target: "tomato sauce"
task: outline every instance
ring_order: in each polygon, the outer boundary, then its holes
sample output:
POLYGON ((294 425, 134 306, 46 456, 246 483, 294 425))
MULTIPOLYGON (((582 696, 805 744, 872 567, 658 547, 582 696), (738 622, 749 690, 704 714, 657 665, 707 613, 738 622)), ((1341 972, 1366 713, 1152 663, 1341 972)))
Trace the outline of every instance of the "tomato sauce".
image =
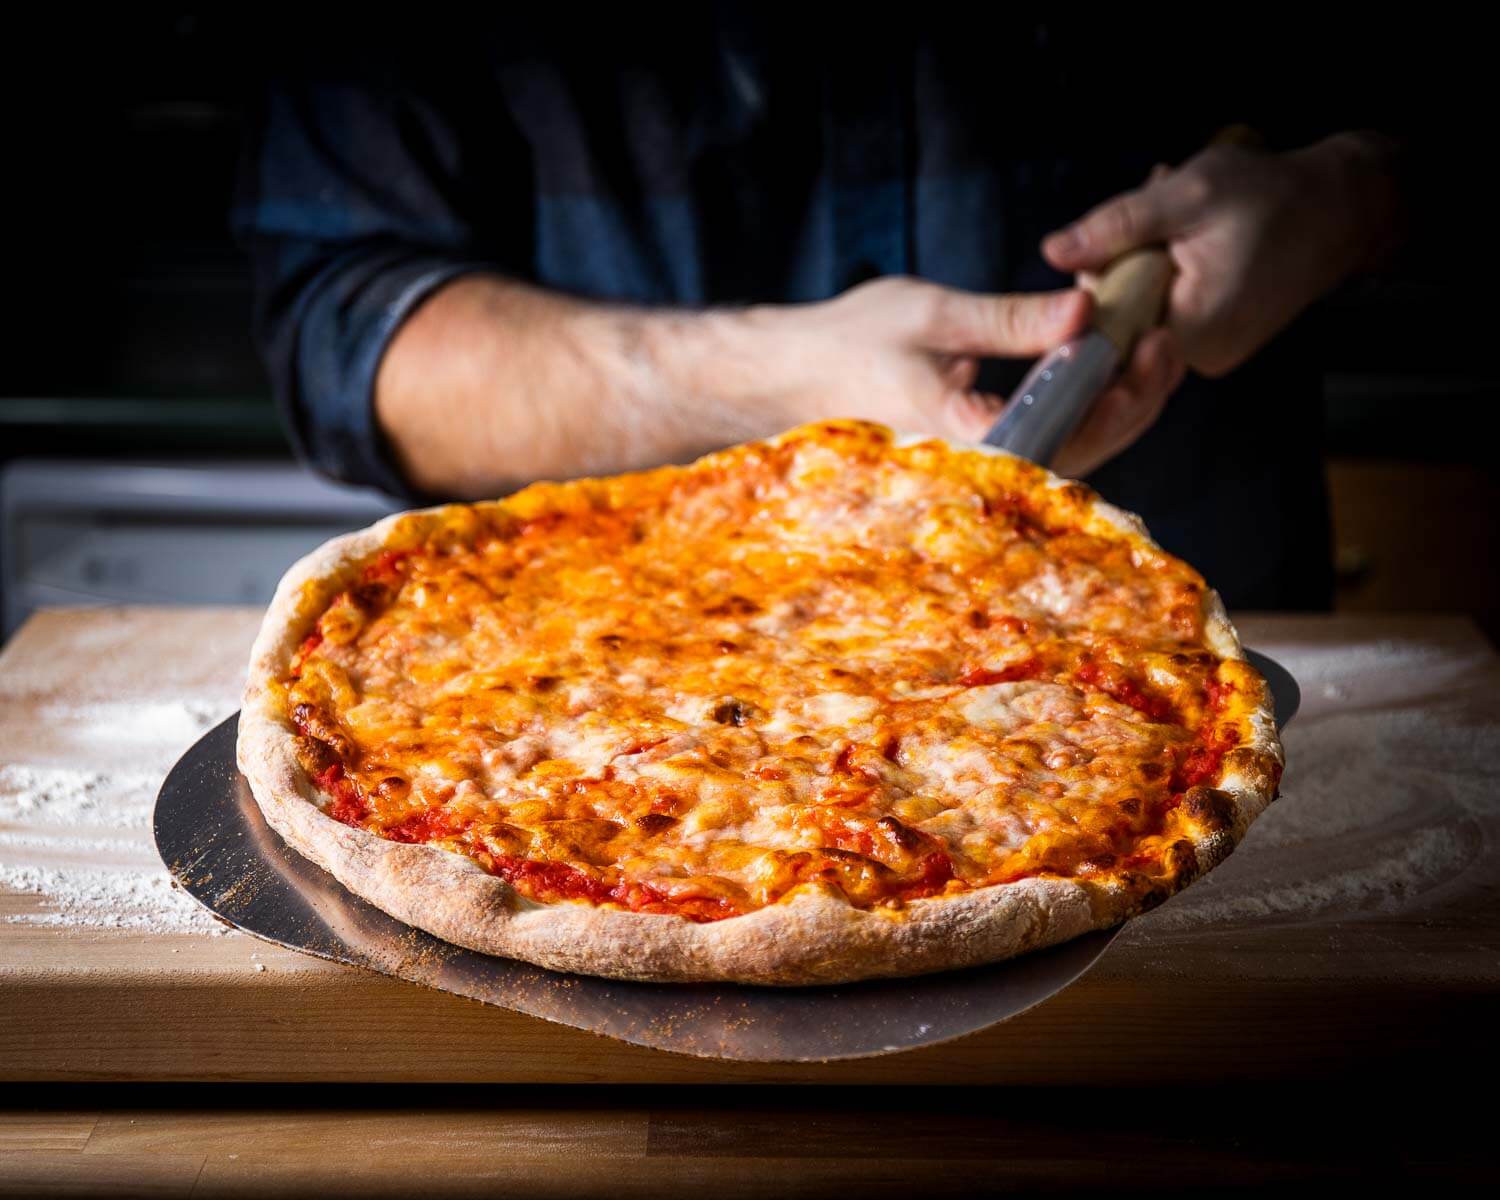
POLYGON ((1036 678, 1042 673, 1042 665, 1039 659, 1033 658, 996 670, 976 668, 965 671, 957 680, 960 687, 970 688, 1002 683, 1022 681, 1036 678))
POLYGON ((948 882, 955 878, 951 860, 947 853, 939 850, 927 855, 921 862, 918 876, 914 881, 902 885, 896 892, 896 896, 904 901, 932 896, 944 890, 948 882))
POLYGON ((635 912, 674 913, 699 923, 718 920, 737 915, 742 911, 726 898, 706 896, 669 896, 648 884, 621 880, 610 884, 566 863, 541 861, 501 855, 486 856, 493 865, 493 873, 503 878, 524 895, 539 901, 582 900, 597 904, 613 903, 635 912))
POLYGON ((1077 680, 1102 692, 1158 722, 1167 722, 1174 719, 1173 706, 1169 700, 1151 694, 1137 681, 1116 664, 1089 660, 1080 665, 1073 675, 1077 680))
POLYGON ((332 802, 327 809, 328 814, 338 821, 353 826, 360 826, 369 814, 368 805, 356 782, 347 776, 342 765, 336 762, 315 778, 318 787, 331 797, 332 802))

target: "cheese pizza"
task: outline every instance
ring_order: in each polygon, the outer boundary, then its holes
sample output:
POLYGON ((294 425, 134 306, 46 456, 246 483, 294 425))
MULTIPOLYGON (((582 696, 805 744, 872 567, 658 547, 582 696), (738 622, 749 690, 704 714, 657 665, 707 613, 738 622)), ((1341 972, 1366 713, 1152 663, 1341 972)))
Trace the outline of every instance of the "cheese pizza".
POLYGON ((612 478, 538 484, 500 501, 404 513, 327 544, 288 572, 254 647, 239 736, 239 763, 267 820, 289 844, 381 910, 451 942, 553 968, 630 979, 806 984, 921 973, 1001 959, 1117 923, 1160 902, 1221 861, 1275 794, 1283 760, 1266 685, 1245 658, 1217 597, 1192 568, 1154 545, 1139 520, 1108 506, 1086 487, 1003 452, 905 436, 862 422, 824 422, 677 466, 612 478))

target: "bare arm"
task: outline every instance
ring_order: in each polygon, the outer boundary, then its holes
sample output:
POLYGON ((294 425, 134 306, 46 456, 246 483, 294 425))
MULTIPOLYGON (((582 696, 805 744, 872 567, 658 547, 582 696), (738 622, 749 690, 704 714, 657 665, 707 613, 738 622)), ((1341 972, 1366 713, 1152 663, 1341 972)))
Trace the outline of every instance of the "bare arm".
POLYGON ((714 445, 736 441, 752 432, 755 423, 734 404, 694 404, 691 377, 694 361, 707 357, 720 334, 713 321, 579 301, 493 276, 471 275, 442 288, 407 321, 388 349, 376 381, 376 415, 410 481, 425 490, 475 496, 512 489, 530 480, 610 471, 691 456, 714 445))
MULTIPOLYGON (((997 413, 1000 400, 972 391, 980 357, 1033 356, 1066 339, 1089 319, 1089 298, 1078 290, 1035 296, 978 296, 908 279, 879 279, 825 303, 697 312, 643 309, 576 300, 494 276, 471 274, 440 289, 401 327, 384 356, 376 382, 376 416, 410 482, 427 491, 467 496, 498 494, 535 479, 604 473, 688 459, 707 450, 826 416, 853 416, 879 420, 898 428, 962 439, 979 438, 997 413)), ((1143 341, 1126 375, 1066 451, 1062 466, 1081 473, 1121 450, 1152 422, 1184 369, 1171 337, 1161 332, 1143 341)))

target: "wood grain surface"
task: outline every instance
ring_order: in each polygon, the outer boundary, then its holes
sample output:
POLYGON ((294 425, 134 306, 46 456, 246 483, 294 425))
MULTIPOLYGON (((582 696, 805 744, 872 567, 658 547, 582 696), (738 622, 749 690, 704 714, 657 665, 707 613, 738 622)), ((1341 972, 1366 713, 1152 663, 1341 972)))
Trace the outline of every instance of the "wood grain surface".
MULTIPOLYGON (((0 1079, 111 1080, 707 1083, 724 1081, 1145 1085, 1401 1079, 1430 1086, 1495 1067, 1492 1021, 1500 991, 1499 737, 1494 711, 1500 663, 1469 623, 1450 619, 1248 617, 1240 621, 1246 642, 1279 658, 1304 683, 1304 710, 1289 732, 1285 793, 1230 861, 1203 882, 1128 929, 1088 977, 1015 1021, 945 1046, 884 1058, 803 1067, 728 1064, 651 1052, 263 944, 251 938, 69 926, 41 897, 14 890, 0 895, 0 1079)), ((246 610, 118 610, 46 613, 35 619, 0 653, 0 766, 84 765, 106 776, 141 746, 127 746, 109 717, 190 695, 207 716, 232 709, 257 614, 246 610)), ((0 863, 28 854, 24 827, 1 828, 0 863)), ((66 855, 66 830, 54 832, 46 853, 66 855)))
POLYGON ((308 1088, 230 1093, 212 1087, 146 1104, 111 1100, 88 1112, 49 1109, 0 1115, 0 1195, 247 1196, 251 1195, 390 1196, 643 1197, 710 1194, 717 1200, 741 1197, 930 1197, 1069 1190, 1109 1195, 1172 1191, 1265 1191, 1312 1183, 1370 1188, 1473 1186, 1492 1174, 1485 1137, 1488 1113, 1453 1093, 1412 1108, 1366 1090, 1274 1087, 1188 1092, 1177 1089, 892 1089, 558 1088, 541 1086, 507 1099, 481 1087, 420 1087, 350 1096, 347 1089, 308 1088))

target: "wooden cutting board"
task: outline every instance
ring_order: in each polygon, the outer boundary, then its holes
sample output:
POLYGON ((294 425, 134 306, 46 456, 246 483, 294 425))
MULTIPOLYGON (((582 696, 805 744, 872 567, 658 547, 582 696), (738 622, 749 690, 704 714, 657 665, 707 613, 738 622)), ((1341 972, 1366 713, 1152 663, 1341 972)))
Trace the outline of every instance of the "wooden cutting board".
POLYGON ((148 815, 155 782, 195 737, 234 709, 258 612, 236 609, 122 609, 48 612, 31 620, 0 655, 0 1079, 109 1079, 724 1082, 729 1081, 1162 1084, 1327 1078, 1423 1081, 1479 1077, 1497 1061, 1491 1016, 1500 997, 1500 661, 1469 622, 1453 618, 1245 617, 1244 640, 1286 664, 1303 685, 1304 708, 1290 730, 1284 794, 1231 860, 1203 882, 1131 926, 1087 978, 1016 1020, 954 1043, 898 1056, 814 1066, 733 1065, 648 1051, 284 950, 219 928, 168 888, 150 847, 148 815))

